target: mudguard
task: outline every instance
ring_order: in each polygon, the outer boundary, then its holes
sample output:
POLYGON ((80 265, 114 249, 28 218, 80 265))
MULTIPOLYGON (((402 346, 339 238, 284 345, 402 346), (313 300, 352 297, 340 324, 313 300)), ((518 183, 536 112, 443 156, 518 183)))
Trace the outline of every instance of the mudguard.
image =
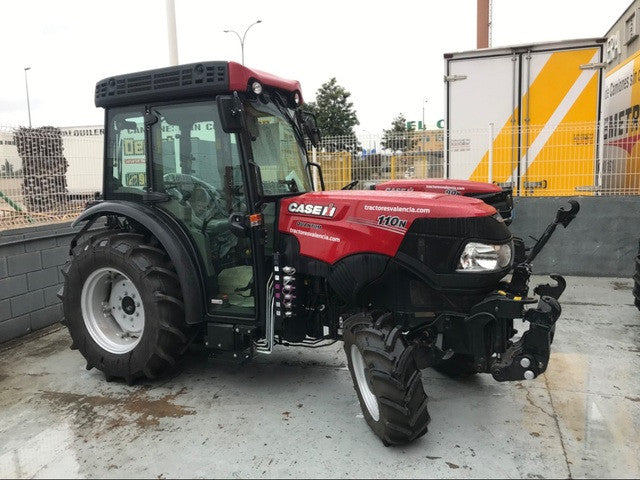
POLYGON ((185 320, 187 324, 196 324, 203 321, 205 309, 204 304, 206 296, 203 284, 203 269, 198 260, 198 255, 195 248, 177 223, 167 215, 152 207, 144 204, 124 201, 113 202, 103 201, 95 204, 84 211, 74 222, 72 227, 84 222, 92 222, 101 217, 112 215, 124 216, 140 224, 156 237, 166 251, 176 271, 182 290, 185 312, 185 320))

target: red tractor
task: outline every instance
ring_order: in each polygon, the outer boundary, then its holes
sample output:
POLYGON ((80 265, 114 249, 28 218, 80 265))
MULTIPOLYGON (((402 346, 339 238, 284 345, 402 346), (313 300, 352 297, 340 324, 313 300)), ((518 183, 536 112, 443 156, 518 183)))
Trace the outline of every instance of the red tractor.
POLYGON ((494 207, 477 198, 420 192, 324 190, 320 166, 308 160, 304 135, 316 144, 320 137, 313 116, 304 112, 300 83, 250 69, 233 62, 203 62, 110 77, 96 84, 95 104, 105 109, 104 193, 75 220, 84 226, 71 245, 71 259, 64 268, 63 307, 73 346, 86 358, 88 368, 99 368, 108 379, 120 378, 129 383, 163 375, 192 342, 202 342, 213 357, 241 361, 272 352, 275 345, 315 347, 342 340, 353 381, 366 421, 386 445, 408 443, 424 434, 430 419, 420 369, 432 366, 455 376, 487 372, 499 381, 533 379, 546 370, 564 281, 537 287, 538 299, 529 295, 530 264, 559 222, 566 226, 577 212, 577 203, 568 212, 562 209, 528 256, 516 255, 512 234, 494 207), (523 318, 530 324, 528 330, 517 338, 513 320, 523 318), (320 185, 312 185, 312 170, 317 168, 320 185))

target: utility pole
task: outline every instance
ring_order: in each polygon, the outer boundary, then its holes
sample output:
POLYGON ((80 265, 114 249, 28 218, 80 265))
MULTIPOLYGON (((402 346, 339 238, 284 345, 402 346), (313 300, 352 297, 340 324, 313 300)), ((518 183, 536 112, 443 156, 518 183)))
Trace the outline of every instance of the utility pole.
POLYGON ((490 45, 489 41, 490 35, 491 17, 490 19, 491 4, 491 0, 477 0, 477 49, 488 48, 490 45))
POLYGON ((176 27, 175 4, 175 0, 166 0, 167 33, 169 53, 169 65, 178 65, 177 31, 176 27))
POLYGON ((32 67, 25 67, 24 70, 25 81, 26 93, 28 112, 29 124, 29 128, 32 128, 32 123, 31 119, 30 106, 29 93, 27 76, 27 72, 32 67))

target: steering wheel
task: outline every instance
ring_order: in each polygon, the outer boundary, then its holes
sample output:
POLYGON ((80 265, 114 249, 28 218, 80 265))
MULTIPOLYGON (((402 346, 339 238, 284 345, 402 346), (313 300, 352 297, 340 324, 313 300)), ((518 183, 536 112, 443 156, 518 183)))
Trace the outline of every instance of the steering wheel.
POLYGON ((202 218, 204 217, 209 207, 210 203, 212 203, 212 199, 208 192, 201 186, 196 184, 189 199, 188 200, 192 208, 193 212, 197 217, 202 218))
POLYGON ((166 190, 175 189, 184 197, 189 193, 188 201, 192 208, 195 215, 203 220, 205 217, 226 218, 228 214, 225 202, 220 194, 214 187, 191 175, 185 174, 180 174, 170 173, 164 175, 165 186, 166 190))

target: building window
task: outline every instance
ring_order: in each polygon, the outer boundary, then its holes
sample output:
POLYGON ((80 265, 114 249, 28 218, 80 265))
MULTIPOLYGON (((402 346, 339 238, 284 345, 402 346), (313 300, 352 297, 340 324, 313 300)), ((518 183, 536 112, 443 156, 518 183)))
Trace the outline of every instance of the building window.
POLYGON ((638 37, 637 18, 636 12, 634 12, 626 19, 625 24, 625 44, 628 44, 638 37))
POLYGON ((607 39, 605 46, 605 62, 609 63, 613 62, 620 54, 620 38, 619 31, 611 34, 607 39))

